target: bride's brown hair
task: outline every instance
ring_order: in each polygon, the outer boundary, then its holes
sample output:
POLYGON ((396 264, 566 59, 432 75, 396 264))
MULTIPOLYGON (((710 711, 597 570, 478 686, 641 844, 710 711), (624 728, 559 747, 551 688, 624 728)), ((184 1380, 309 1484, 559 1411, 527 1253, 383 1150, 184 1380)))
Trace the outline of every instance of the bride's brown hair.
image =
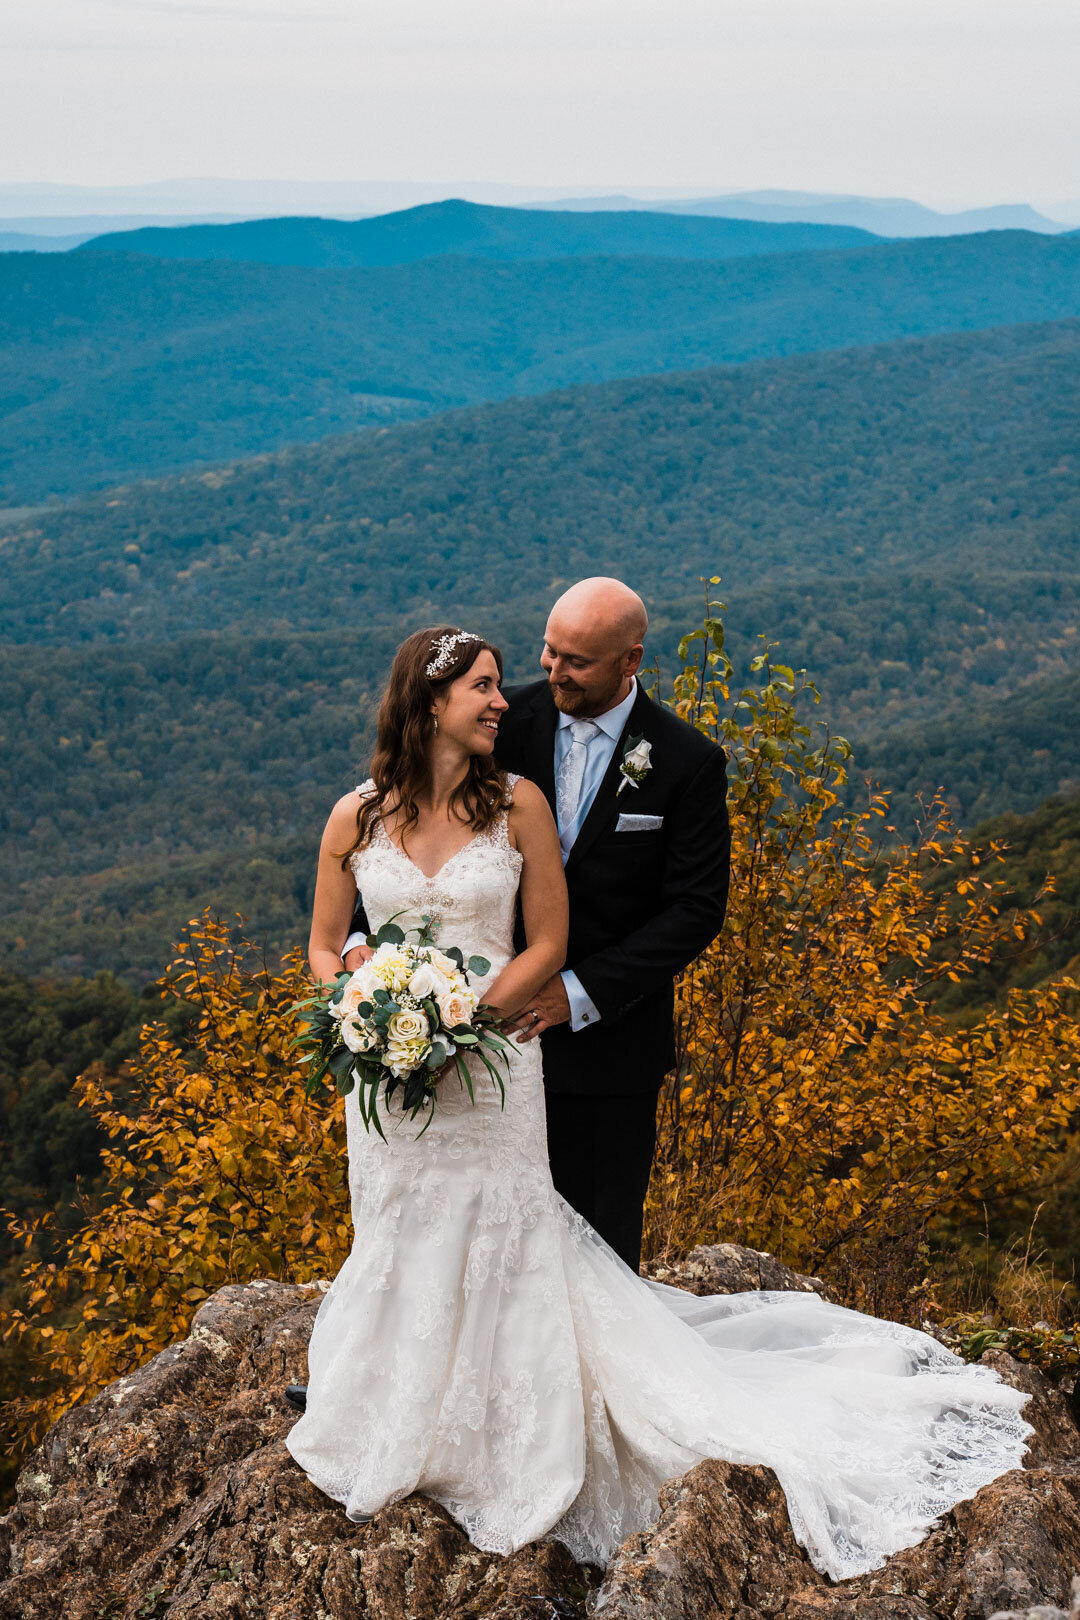
MULTIPOLYGON (((406 815, 399 832, 402 845, 419 818, 419 800, 431 786, 430 746, 436 730, 431 701, 451 683, 467 672, 485 649, 493 655, 501 683, 504 665, 500 649, 482 638, 470 636, 449 624, 416 631, 398 647, 377 715, 377 737, 369 771, 376 790, 365 797, 357 813, 357 838, 342 857, 342 865, 369 841, 376 825, 389 810, 402 809, 406 815), (426 668, 437 660, 438 672, 429 676, 426 668)), ((478 834, 488 828, 504 805, 505 777, 490 755, 470 757, 468 772, 449 803, 478 834)))

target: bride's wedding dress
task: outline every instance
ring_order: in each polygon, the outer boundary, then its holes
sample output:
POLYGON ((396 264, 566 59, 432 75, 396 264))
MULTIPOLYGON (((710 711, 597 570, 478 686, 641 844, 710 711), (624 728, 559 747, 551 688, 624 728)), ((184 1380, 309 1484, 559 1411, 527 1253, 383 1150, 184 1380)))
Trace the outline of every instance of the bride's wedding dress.
MULTIPOLYGON (((397 1112, 384 1117, 388 1141, 363 1129, 354 1092, 345 1101, 354 1246, 321 1302, 310 1341, 307 1407, 285 1442, 312 1482, 357 1520, 416 1490, 438 1500, 482 1549, 504 1553, 551 1532, 581 1560, 605 1565, 625 1537, 656 1519, 658 1486, 708 1457, 771 1467, 783 1486, 795 1535, 819 1570, 835 1578, 854 1577, 922 1538, 937 1515, 1021 1461, 1030 1427, 1019 1414, 1025 1398, 986 1369, 968 1366, 921 1332, 826 1303, 814 1294, 759 1292, 703 1299, 638 1277, 555 1192, 548 1169, 540 1044, 516 1045, 504 1111, 490 1080, 477 1075, 475 1108, 451 1078, 425 1134, 397 1112)), ((491 982, 511 956, 520 856, 509 843, 504 815, 427 879, 381 828, 352 862, 372 929, 395 914, 406 929, 431 914, 443 941, 489 957, 491 982)))

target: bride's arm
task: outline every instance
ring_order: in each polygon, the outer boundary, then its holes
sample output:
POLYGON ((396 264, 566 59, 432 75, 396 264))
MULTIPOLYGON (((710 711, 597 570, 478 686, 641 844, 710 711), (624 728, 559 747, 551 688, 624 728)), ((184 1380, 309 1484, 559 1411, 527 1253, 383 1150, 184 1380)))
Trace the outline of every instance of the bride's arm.
POLYGON ((354 791, 341 798, 330 813, 321 842, 308 954, 312 972, 317 980, 329 982, 344 969, 340 949, 348 935, 357 898, 357 887, 350 868, 342 869, 341 853, 350 847, 356 836, 356 818, 361 796, 354 791))
POLYGON ((568 898, 558 835, 548 803, 538 786, 523 778, 515 786, 513 804, 509 814, 509 829, 512 841, 523 856, 519 893, 527 943, 526 948, 505 967, 483 999, 508 1017, 520 1010, 542 985, 563 966, 566 954, 568 927, 568 898))

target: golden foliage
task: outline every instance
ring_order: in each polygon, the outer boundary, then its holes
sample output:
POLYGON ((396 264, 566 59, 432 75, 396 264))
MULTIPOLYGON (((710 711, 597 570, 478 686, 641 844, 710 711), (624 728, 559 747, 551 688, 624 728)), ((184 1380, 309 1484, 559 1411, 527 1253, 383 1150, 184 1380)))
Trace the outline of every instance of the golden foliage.
POLYGON ((40 1257, 43 1222, 7 1221, 29 1255, 24 1269, 25 1309, 9 1313, 4 1337, 27 1336, 41 1356, 43 1388, 27 1390, 7 1416, 23 1433, 7 1447, 21 1449, 67 1409, 184 1335, 200 1302, 221 1285, 264 1277, 301 1282, 337 1273, 351 1242, 343 1105, 336 1093, 329 1105, 315 1109, 305 1101, 302 1071, 289 1047, 297 1032, 290 1006, 309 989, 300 952, 290 953, 277 973, 269 970, 246 940, 233 945, 228 928, 208 915, 192 925, 163 983, 198 1010, 192 1049, 184 1051, 157 1024, 145 1027, 127 1088, 137 1101, 125 1109, 110 1086, 91 1073, 78 1080, 75 1093, 116 1143, 102 1153, 108 1191, 100 1209, 90 1213, 59 1264, 40 1257))
POLYGON ((1080 1030, 1069 1009, 1070 980, 1009 996, 971 1028, 953 1028, 927 1004, 934 982, 959 979, 994 956, 1005 937, 1023 938, 1032 918, 999 914, 994 847, 977 877, 947 877, 969 848, 935 813, 929 831, 910 846, 882 848, 887 798, 873 793, 862 812, 845 811, 839 797, 851 749, 801 721, 802 709, 818 695, 803 675, 772 661, 768 644, 753 663, 763 682, 732 701, 722 622, 709 610, 704 628, 683 641, 673 704, 679 713, 728 748, 733 844, 729 911, 723 935, 681 978, 677 1008, 681 1066, 665 1089, 648 1216, 648 1240, 654 1253, 732 1239, 772 1250, 803 1270, 826 1270, 865 1303, 895 1303, 891 1260, 916 1258, 930 1222, 958 1219, 1036 1178, 1080 1109, 1080 1030))

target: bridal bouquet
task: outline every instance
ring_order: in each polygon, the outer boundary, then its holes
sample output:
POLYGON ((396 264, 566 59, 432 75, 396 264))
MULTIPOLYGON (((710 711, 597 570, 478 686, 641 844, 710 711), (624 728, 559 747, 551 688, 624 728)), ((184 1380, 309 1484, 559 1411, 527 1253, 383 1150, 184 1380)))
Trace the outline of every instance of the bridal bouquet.
POLYGON ((428 917, 411 941, 392 919, 367 940, 375 954, 352 973, 342 972, 331 985, 320 986, 317 994, 294 1006, 304 1026, 293 1045, 304 1050, 303 1060, 311 1065, 305 1095, 325 1097, 327 1074, 343 1097, 357 1084, 359 1109, 366 1128, 375 1127, 386 1140, 377 1108, 380 1089, 386 1106, 400 1088, 403 1108, 411 1119, 428 1110, 421 1136, 432 1120, 440 1072, 451 1062, 474 1104, 473 1084, 464 1054, 473 1053, 487 1070, 505 1103, 505 1086, 497 1064, 508 1066, 509 1041, 495 1029, 499 1015, 479 1002, 468 978, 489 972, 489 960, 475 954, 466 961, 460 948, 438 949, 430 942, 428 917))

